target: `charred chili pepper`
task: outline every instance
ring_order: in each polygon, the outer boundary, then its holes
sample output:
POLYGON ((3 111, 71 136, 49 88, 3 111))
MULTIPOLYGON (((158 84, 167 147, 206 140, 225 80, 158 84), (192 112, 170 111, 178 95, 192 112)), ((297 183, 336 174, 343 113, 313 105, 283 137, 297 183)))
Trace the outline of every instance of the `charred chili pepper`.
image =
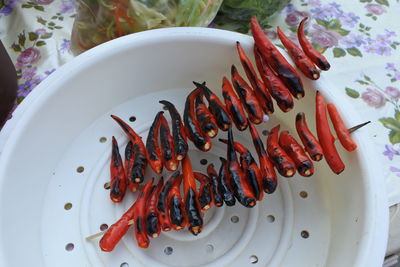
POLYGON ((166 232, 171 230, 171 223, 169 215, 168 207, 168 197, 170 190, 171 190, 174 179, 180 175, 180 171, 175 171, 165 183, 163 187, 158 196, 157 209, 159 216, 160 221, 161 229, 166 232))
POLYGON ((154 180, 154 177, 151 181, 147 182, 142 191, 139 193, 138 198, 136 201, 136 209, 134 213, 133 219, 135 223, 135 233, 136 239, 138 246, 142 248, 146 248, 148 247, 150 242, 148 236, 146 226, 146 205, 151 194, 152 185, 154 180))
POLYGON ((259 163, 263 184, 263 188, 265 193, 271 194, 276 190, 277 186, 277 176, 273 166, 266 152, 262 141, 257 130, 253 124, 249 123, 249 129, 252 137, 253 143, 258 155, 259 159, 259 163))
POLYGON ((279 144, 285 151, 293 161, 295 163, 297 170, 299 174, 306 177, 311 176, 314 172, 314 168, 313 164, 311 160, 307 155, 304 150, 298 142, 292 137, 288 131, 283 131, 280 135, 279 140, 279 144))
POLYGON ((218 176, 214 168, 214 166, 213 164, 209 164, 207 168, 207 173, 210 178, 212 187, 211 188, 211 192, 212 200, 215 206, 219 207, 223 206, 223 199, 221 193, 221 184, 218 179, 218 176))
POLYGON ((245 71, 246 75, 252 86, 255 94, 265 114, 271 114, 274 112, 274 108, 272 100, 270 95, 268 91, 263 83, 258 77, 254 68, 250 60, 246 54, 244 50, 240 44, 240 42, 237 42, 237 48, 241 63, 245 71))
POLYGON ((167 121, 163 115, 161 115, 160 118, 160 134, 161 150, 165 168, 170 171, 174 171, 178 168, 179 162, 176 155, 175 154, 175 150, 173 138, 170 132, 170 129, 167 121))
POLYGON ((307 124, 305 114, 301 112, 296 115, 296 129, 299 136, 305 148, 305 149, 313 161, 320 161, 323 157, 323 151, 317 139, 310 130, 307 124))
POLYGON ((351 137, 350 134, 349 130, 345 127, 344 122, 337 109, 335 105, 333 104, 328 104, 327 107, 329 114, 331 120, 335 130, 338 138, 340 142, 345 149, 350 152, 355 150, 357 147, 357 145, 351 137))
POLYGON ((147 160, 149 164, 154 171, 155 173, 159 174, 162 172, 163 164, 163 159, 161 153, 161 149, 159 143, 159 135, 161 122, 160 119, 163 113, 163 111, 161 111, 157 113, 151 126, 147 137, 146 146, 147 156, 147 160))
POLYGON ((150 237, 154 238, 159 236, 160 234, 161 229, 160 224, 159 214, 157 210, 158 197, 164 185, 164 181, 163 177, 161 177, 158 183, 152 191, 151 195, 148 202, 146 213, 146 225, 147 233, 150 237))
POLYGON ((296 65, 306 77, 313 80, 317 80, 320 76, 319 72, 314 64, 303 51, 303 50, 298 47, 290 38, 286 36, 280 28, 278 25, 277 30, 277 32, 280 39, 282 43, 286 49, 296 65))
POLYGON ((282 148, 279 144, 279 136, 280 124, 272 128, 267 138, 267 151, 270 158, 276 168, 281 175, 287 177, 291 177, 296 173, 296 168, 294 162, 282 148))
POLYGON ((181 117, 175 106, 170 102, 165 100, 161 100, 163 101, 159 101, 159 103, 163 104, 168 110, 170 114, 171 118, 172 132, 177 161, 178 160, 182 160, 186 155, 188 150, 188 146, 184 129, 184 125, 183 125, 181 117))
POLYGON ((275 72, 290 91, 294 97, 299 99, 304 97, 304 91, 302 82, 298 73, 288 62, 271 41, 269 40, 260 26, 255 16, 253 16, 250 21, 251 25, 252 34, 256 45, 259 49, 261 54, 267 59, 270 66, 275 72))
POLYGON ((203 151, 208 151, 211 147, 211 141, 208 135, 202 133, 199 123, 196 118, 195 109, 195 100, 196 96, 200 93, 200 89, 196 89, 191 92, 188 96, 185 103, 184 120, 185 126, 187 130, 189 138, 197 148, 203 151))
POLYGON ((198 94, 196 97, 195 102, 195 107, 196 117, 200 124, 200 127, 203 133, 207 135, 211 138, 215 137, 217 135, 218 131, 218 127, 216 124, 215 118, 214 117, 208 109, 205 104, 203 100, 202 94, 198 94))
POLYGON ((199 193, 198 198, 201 208, 202 211, 205 211, 211 208, 212 199, 211 194, 211 185, 210 180, 207 176, 203 174, 198 172, 194 172, 195 177, 200 183, 199 193))
POLYGON ((200 210, 200 205, 198 201, 197 195, 195 178, 189 156, 188 155, 183 159, 182 164, 183 180, 184 196, 185 210, 187 215, 188 221, 189 231, 194 235, 198 235, 202 231, 203 227, 203 223, 202 214, 200 210))
POLYGON ((234 206, 236 202, 236 200, 232 191, 229 185, 228 179, 227 166, 227 162, 225 158, 220 157, 221 165, 220 169, 219 170, 218 181, 221 186, 221 194, 224 201, 227 206, 234 206))
POLYGON ((212 114, 213 114, 217 124, 220 129, 224 131, 228 130, 228 129, 231 124, 231 120, 225 107, 220 100, 205 84, 201 84, 196 82, 193 82, 197 88, 200 88, 205 97, 206 97, 209 104, 209 109, 212 114))
POLYGON ((173 182, 168 196, 168 200, 167 200, 170 219, 171 225, 172 226, 174 230, 178 230, 182 229, 186 226, 187 222, 185 214, 184 203, 183 203, 180 191, 180 187, 182 180, 182 175, 173 178, 173 182))
POLYGON ((317 133, 319 141, 323 151, 323 153, 328 164, 334 173, 339 174, 346 168, 338 153, 334 144, 335 139, 331 132, 327 117, 326 110, 326 104, 324 100, 322 95, 317 90, 316 99, 316 117, 317 133))
POLYGON ((126 180, 125 172, 122 159, 119 151, 118 144, 114 136, 112 138, 112 151, 110 169, 111 178, 110 185, 110 197, 112 201, 116 203, 121 202, 125 194, 127 185, 126 180))
POLYGON ((146 150, 141 138, 131 127, 120 118, 116 116, 112 115, 110 116, 119 124, 122 129, 127 135, 132 142, 133 159, 133 163, 129 179, 131 183, 142 183, 144 178, 145 169, 147 165, 146 150))
POLYGON ((133 145, 132 141, 129 140, 125 149, 125 164, 126 182, 127 186, 128 184, 128 189, 133 192, 137 191, 139 184, 131 182, 130 179, 131 176, 132 178, 132 170, 134 163, 134 156, 133 145))
POLYGON ((254 207, 256 203, 256 200, 252 191, 249 185, 246 180, 245 175, 241 168, 239 164, 234 146, 234 141, 233 137, 232 128, 229 128, 228 133, 227 158, 227 168, 228 180, 230 181, 230 185, 233 191, 235 196, 240 203, 244 206, 249 208, 250 207, 254 207))
POLYGON ((314 63, 322 70, 326 70, 325 71, 329 70, 330 66, 329 62, 327 60, 318 50, 316 50, 308 40, 304 32, 304 26, 307 19, 307 17, 303 19, 299 25, 297 33, 299 42, 304 52, 311 60, 314 63))
POLYGON ((294 106, 294 102, 291 94, 284 83, 280 79, 272 70, 268 65, 256 46, 254 46, 254 53, 257 67, 264 83, 271 95, 275 100, 280 108, 283 112, 287 112, 291 110, 294 106))
POLYGON ((243 106, 239 98, 233 90, 232 86, 229 81, 226 77, 223 77, 222 86, 222 93, 226 107, 226 109, 233 121, 239 131, 244 131, 247 127, 247 121, 243 106))
POLYGON ((237 93, 241 100, 243 105, 247 112, 249 120, 257 125, 263 121, 263 111, 260 104, 255 95, 253 91, 249 86, 245 80, 241 77, 234 65, 232 65, 231 70, 232 79, 232 83, 237 93))

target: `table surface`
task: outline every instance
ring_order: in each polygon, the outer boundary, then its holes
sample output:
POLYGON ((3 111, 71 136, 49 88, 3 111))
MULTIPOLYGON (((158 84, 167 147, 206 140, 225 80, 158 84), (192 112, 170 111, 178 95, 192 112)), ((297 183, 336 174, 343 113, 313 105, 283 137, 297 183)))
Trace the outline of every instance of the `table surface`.
MULTIPOLYGON (((334 1, 308 0, 292 0, 292 3, 273 16, 270 21, 272 28, 265 31, 269 38, 278 43, 275 28, 278 24, 286 33, 295 38, 294 30, 304 15, 312 18, 308 26, 308 35, 314 44, 328 48, 324 53, 333 66, 328 73, 323 73, 324 77, 334 83, 337 94, 345 94, 363 119, 373 121, 368 127, 371 137, 371 145, 375 148, 377 160, 381 162, 381 177, 376 177, 387 184, 389 205, 400 203, 400 55, 400 25, 398 17, 400 13, 400 0, 338 0, 334 1)), ((10 55, 18 72, 18 104, 22 101, 37 85, 60 66, 72 59, 70 35, 75 14, 76 0, 5 0, 0 8, 0 36, 10 55)))

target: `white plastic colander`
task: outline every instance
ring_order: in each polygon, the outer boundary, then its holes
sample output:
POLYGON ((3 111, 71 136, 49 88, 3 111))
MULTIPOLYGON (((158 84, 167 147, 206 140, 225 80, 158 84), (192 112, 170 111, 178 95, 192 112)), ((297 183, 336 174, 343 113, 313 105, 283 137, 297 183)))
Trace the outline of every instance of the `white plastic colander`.
MULTIPOLYGON (((97 239, 89 242, 84 238, 97 232, 103 224, 111 225, 132 203, 137 194, 128 194, 121 205, 112 203, 104 186, 109 177, 110 140, 113 135, 117 137, 122 151, 127 139, 109 115, 115 114, 127 121, 144 138, 157 111, 163 108, 157 101, 164 99, 173 102, 182 113, 186 96, 193 87, 192 81, 207 81, 207 85, 219 94, 223 75, 229 76, 231 64, 235 64, 241 69, 235 46, 238 40, 251 56, 253 38, 238 33, 204 28, 173 28, 150 31, 126 36, 99 46, 81 55, 59 69, 37 87, 15 112, 18 116, 9 123, 7 142, 1 147, 0 168, 0 266, 123 266, 361 266, 378 266, 382 264, 387 240, 388 216, 383 182, 377 179, 377 168, 370 149, 366 128, 352 134, 359 145, 358 151, 350 153, 339 149, 347 168, 340 176, 333 174, 325 162, 317 163, 315 174, 309 178, 297 176, 289 179, 280 177, 277 191, 250 210, 241 206, 214 208, 205 213, 205 230, 196 237, 185 231, 164 233, 156 239, 152 239, 149 249, 138 248, 131 230, 112 253, 100 252, 97 239)), ((362 122, 345 99, 335 93, 336 89, 322 78, 317 82, 308 82, 305 78, 306 97, 295 103, 295 110, 285 114, 276 109, 269 122, 258 126, 260 133, 278 123, 296 136, 294 126, 296 113, 302 111, 306 113, 309 123, 314 131, 314 105, 315 89, 320 90, 328 101, 337 105, 349 127, 362 122)), ((218 156, 226 156, 225 147, 214 138, 212 151, 205 153, 191 147, 190 155, 195 170, 205 172, 205 167, 199 160, 205 159, 219 167, 218 156)), ((235 132, 235 138, 250 148, 257 158, 247 131, 243 133, 235 132)), ((225 137, 226 133, 222 132, 218 137, 225 137)))

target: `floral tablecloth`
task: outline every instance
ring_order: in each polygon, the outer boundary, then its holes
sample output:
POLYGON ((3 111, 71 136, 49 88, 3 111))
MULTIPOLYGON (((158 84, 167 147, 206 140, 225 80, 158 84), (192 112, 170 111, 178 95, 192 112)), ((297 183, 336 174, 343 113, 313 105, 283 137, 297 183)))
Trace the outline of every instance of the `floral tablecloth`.
MULTIPOLYGON (((354 107, 365 120, 371 120, 370 131, 373 142, 369 144, 376 149, 376 159, 381 162, 381 177, 376 177, 387 184, 389 196, 389 206, 400 202, 400 55, 400 4, 398 0, 336 0, 335 2, 318 0, 292 0, 292 3, 271 18, 271 27, 266 29, 266 34, 278 44, 275 26, 279 25, 295 40, 295 30, 300 20, 305 16, 313 18, 307 26, 308 35, 316 47, 325 50, 325 54, 332 64, 332 70, 323 75, 336 84, 334 90, 339 94, 347 95, 354 107)), ((0 0, 0 37, 13 60, 18 73, 18 104, 22 101, 38 84, 61 65, 72 59, 70 35, 75 14, 76 0, 0 0)))

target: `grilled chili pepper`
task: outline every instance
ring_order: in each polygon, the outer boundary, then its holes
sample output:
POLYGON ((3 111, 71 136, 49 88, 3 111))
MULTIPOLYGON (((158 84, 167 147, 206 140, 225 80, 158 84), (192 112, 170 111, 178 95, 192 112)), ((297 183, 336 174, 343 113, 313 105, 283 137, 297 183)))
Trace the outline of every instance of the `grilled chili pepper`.
POLYGON ((159 216, 160 221, 161 229, 166 232, 171 230, 171 224, 169 215, 168 210, 168 199, 167 199, 173 183, 174 179, 180 175, 180 171, 175 171, 171 176, 165 183, 163 187, 158 196, 157 209, 159 216))
POLYGON ((177 160, 182 160, 186 155, 188 150, 188 146, 184 129, 184 125, 183 125, 181 117, 175 106, 170 102, 165 100, 159 101, 159 103, 163 104, 168 110, 171 117, 172 133, 174 141, 174 146, 177 160))
POLYGON ((195 111, 195 99, 198 93, 200 93, 200 89, 196 89, 191 92, 188 96, 185 103, 184 117, 184 121, 188 134, 189 138, 197 148, 203 151, 208 151, 211 147, 211 141, 208 135, 202 133, 199 123, 196 118, 195 111))
POLYGON ((258 124, 263 121, 263 111, 260 104, 257 99, 253 91, 246 82, 240 75, 234 65, 232 65, 231 70, 232 79, 232 83, 237 93, 241 100, 243 105, 247 112, 249 118, 252 123, 258 124))
POLYGON ((274 108, 272 100, 270 95, 262 81, 258 77, 254 68, 250 60, 246 54, 244 50, 240 44, 240 42, 237 42, 237 48, 241 63, 245 71, 246 75, 252 86, 255 94, 265 114, 271 114, 274 112, 274 108))
POLYGON ((302 82, 299 75, 295 69, 291 66, 285 58, 274 45, 266 36, 264 32, 260 26, 255 16, 251 17, 251 28, 254 40, 256 45, 259 49, 261 54, 267 59, 270 66, 275 72, 290 91, 294 97, 299 99, 304 97, 304 91, 302 82))
POLYGON ((147 137, 146 146, 147 156, 147 160, 149 164, 154 171, 155 173, 159 174, 162 172, 163 164, 163 159, 161 153, 161 149, 159 143, 159 135, 160 127, 161 123, 160 118, 163 113, 163 111, 161 111, 157 113, 151 126, 147 137))
POLYGON ((249 123, 249 127, 253 142, 255 148, 257 152, 259 160, 259 164, 263 183, 263 188, 265 193, 271 194, 276 190, 277 186, 277 182, 278 182, 276 173, 272 164, 266 152, 262 141, 257 130, 253 124, 249 123))
POLYGON ((146 211, 146 225, 147 233, 149 236, 154 238, 159 236, 160 234, 161 229, 160 224, 159 214, 157 210, 158 197, 164 185, 164 181, 163 177, 161 177, 158 183, 152 191, 151 195, 148 202, 148 207, 146 211))
POLYGON ((346 168, 338 153, 334 144, 335 139, 331 132, 327 117, 326 110, 326 105, 322 95, 317 90, 316 99, 316 117, 317 133, 319 141, 323 151, 323 153, 328 164, 334 173, 339 174, 346 168))
POLYGON ((279 144, 278 140, 279 136, 280 124, 272 128, 267 138, 267 151, 270 158, 276 168, 281 175, 287 177, 291 177, 296 173, 296 168, 294 162, 282 148, 279 144))
POLYGON ((291 39, 286 36, 280 28, 278 25, 277 30, 277 32, 280 39, 282 43, 295 63, 296 65, 306 77, 313 80, 317 80, 320 76, 320 74, 313 62, 311 61, 303 51, 303 50, 298 47, 291 39))
POLYGON ((234 146, 234 141, 233 137, 232 128, 229 128, 228 133, 227 158, 227 168, 228 178, 230 182, 230 185, 233 191, 235 196, 240 203, 244 206, 249 208, 255 206, 256 200, 252 191, 249 185, 246 180, 245 175, 241 168, 239 164, 234 146))
POLYGON ((330 65, 326 58, 317 50, 316 50, 308 40, 304 32, 304 28, 305 22, 307 19, 307 17, 303 19, 299 25, 297 33, 299 42, 305 54, 310 58, 312 62, 316 64, 321 70, 325 70, 325 71, 329 70, 330 66, 330 65))
POLYGON ((152 185, 154 180, 154 177, 152 180, 147 182, 142 191, 139 193, 138 198, 136 201, 136 209, 134 214, 133 219, 135 223, 135 233, 136 239, 138 246, 142 248, 146 248, 148 247, 150 242, 148 236, 146 226, 146 205, 151 194, 152 185))
POLYGON ((185 209, 187 216, 188 220, 189 230, 193 235, 197 235, 201 232, 203 227, 203 223, 202 214, 200 210, 200 205, 198 201, 197 195, 195 178, 189 156, 188 155, 183 159, 182 164, 183 179, 184 197, 185 209))
POLYGON ((209 104, 209 109, 212 114, 213 114, 217 124, 220 129, 224 131, 228 130, 228 129, 231 124, 231 120, 227 111, 225 107, 220 100, 205 84, 201 84, 196 82, 193 82, 197 88, 200 88, 205 97, 206 97, 209 104))
POLYGON ((129 179, 133 183, 139 183, 143 182, 146 165, 147 165, 146 150, 141 138, 131 127, 120 118, 116 116, 112 115, 110 116, 119 124, 122 129, 127 135, 132 142, 133 158, 133 163, 129 179))
POLYGON ((350 134, 349 130, 345 127, 344 122, 337 109, 335 105, 333 104, 328 104, 327 107, 329 114, 331 120, 339 140, 342 145, 346 150, 351 152, 357 148, 357 145, 351 137, 350 134))
POLYGON ((207 168, 207 173, 210 178, 212 187, 211 188, 211 192, 212 202, 213 202, 215 206, 219 207, 223 206, 223 199, 221 193, 221 184, 219 180, 218 181, 218 176, 214 168, 214 166, 213 164, 209 164, 207 168))
POLYGON ((316 161, 320 161, 323 157, 323 151, 317 139, 310 130, 307 124, 305 114, 301 112, 296 115, 296 129, 299 136, 305 148, 305 149, 310 156, 312 160, 316 161))
POLYGON ((202 94, 198 94, 196 97, 195 102, 195 107, 196 117, 200 124, 200 125, 202 132, 212 138, 216 136, 218 132, 218 128, 214 117, 208 109, 204 103, 203 99, 202 94))
POLYGON ((207 176, 203 174, 198 172, 194 172, 195 177, 200 183, 199 193, 198 198, 201 208, 202 211, 205 211, 211 208, 212 199, 211 196, 211 185, 210 180, 207 176))
POLYGON ((226 109, 233 121, 239 131, 244 131, 247 127, 247 121, 243 106, 239 98, 233 90, 232 86, 229 81, 226 77, 223 77, 222 86, 222 93, 226 107, 226 109))
MULTIPOLYGON (((234 147, 236 151, 240 153, 240 160, 242 171, 244 171, 247 177, 247 181, 250 185, 253 193, 257 200, 262 200, 263 196, 262 185, 262 178, 260 170, 255 161, 249 150, 245 146, 238 142, 234 142, 234 147)), ((218 140, 226 144, 229 142, 225 139, 220 139, 218 140)))
POLYGON ((228 179, 227 166, 227 162, 225 158, 220 157, 221 165, 220 169, 219 170, 218 181, 221 186, 221 194, 224 201, 227 206, 234 206, 236 202, 236 200, 232 191, 229 185, 228 179))
POLYGON ((283 131, 280 135, 279 140, 279 144, 285 151, 295 164, 299 174, 306 177, 311 176, 314 172, 314 168, 313 164, 311 160, 307 155, 304 150, 298 142, 292 137, 288 131, 283 131))
POLYGON ((161 115, 160 118, 160 132, 161 150, 164 163, 164 166, 170 171, 175 171, 178 167, 179 163, 175 154, 175 150, 173 138, 170 132, 170 129, 167 121, 163 115, 161 115))
POLYGON ((254 46, 254 53, 257 67, 264 83, 272 97, 274 98, 277 103, 279 107, 283 112, 287 112, 291 110, 294 106, 294 102, 291 94, 284 83, 280 79, 272 70, 268 65, 256 46, 254 46))
POLYGON ((185 214, 184 203, 183 203, 180 191, 180 187, 182 179, 182 175, 180 175, 174 178, 173 177, 173 182, 168 196, 168 200, 167 200, 170 219, 171 225, 172 226, 174 230, 178 230, 182 229, 186 226, 187 222, 185 214))
POLYGON ((125 149, 125 167, 126 179, 126 183, 128 187, 129 190, 133 192, 137 191, 139 184, 131 182, 130 179, 131 176, 132 178, 132 170, 134 163, 134 156, 133 145, 132 141, 129 140, 125 149))
POLYGON ((114 136, 112 138, 112 151, 110 169, 111 178, 110 185, 110 197, 112 201, 116 203, 121 202, 125 194, 127 185, 126 180, 125 172, 121 156, 119 152, 118 144, 114 136))

